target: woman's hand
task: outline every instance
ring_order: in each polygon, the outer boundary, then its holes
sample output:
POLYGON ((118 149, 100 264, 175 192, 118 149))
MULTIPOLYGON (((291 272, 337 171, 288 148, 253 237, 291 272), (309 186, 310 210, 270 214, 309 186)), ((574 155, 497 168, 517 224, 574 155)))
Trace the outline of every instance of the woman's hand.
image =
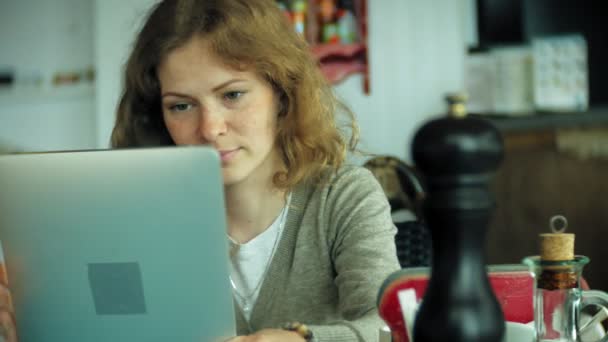
POLYGON ((13 342, 17 342, 17 334, 15 325, 15 321, 13 316, 10 312, 0 308, 0 341, 13 342))
POLYGON ((243 336, 238 336, 234 338, 227 341, 228 342, 305 342, 306 340, 296 332, 277 329, 264 329, 266 330, 261 330, 251 335, 243 336))

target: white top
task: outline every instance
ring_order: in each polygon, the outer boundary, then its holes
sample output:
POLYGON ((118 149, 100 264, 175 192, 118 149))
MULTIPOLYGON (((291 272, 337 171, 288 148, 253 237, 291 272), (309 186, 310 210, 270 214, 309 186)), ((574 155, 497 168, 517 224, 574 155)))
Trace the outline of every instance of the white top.
POLYGON ((235 300, 242 310, 246 320, 250 319, 251 313, 257 299, 262 284, 281 236, 286 219, 291 196, 289 194, 286 205, 271 225, 262 233, 246 243, 240 244, 229 238, 230 244, 230 256, 231 260, 230 271, 230 276, 235 300))

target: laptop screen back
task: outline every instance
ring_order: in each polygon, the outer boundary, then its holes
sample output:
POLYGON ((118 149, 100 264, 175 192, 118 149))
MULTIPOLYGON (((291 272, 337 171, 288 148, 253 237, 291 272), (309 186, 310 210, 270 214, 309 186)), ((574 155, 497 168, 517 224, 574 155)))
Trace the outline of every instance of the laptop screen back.
POLYGON ((219 158, 214 150, 204 147, 182 147, 150 149, 16 155, 0 156, 0 238, 4 251, 9 283, 13 296, 20 341, 212 341, 218 338, 234 335, 234 315, 228 275, 228 259, 223 191, 219 158))

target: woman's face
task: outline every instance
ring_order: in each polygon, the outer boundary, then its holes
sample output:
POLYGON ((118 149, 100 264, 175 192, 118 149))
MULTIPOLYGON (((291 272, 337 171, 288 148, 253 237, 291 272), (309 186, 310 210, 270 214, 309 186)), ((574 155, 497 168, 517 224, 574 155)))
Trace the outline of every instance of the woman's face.
POLYGON ((225 187, 248 181, 255 182, 266 182, 275 172, 279 158, 275 150, 275 141, 278 111, 277 98, 271 86, 253 72, 236 70, 223 64, 210 50, 205 40, 197 37, 170 53, 160 64, 157 72, 160 83, 164 122, 174 142, 178 145, 189 145, 208 144, 217 149, 221 157, 222 170, 225 187))

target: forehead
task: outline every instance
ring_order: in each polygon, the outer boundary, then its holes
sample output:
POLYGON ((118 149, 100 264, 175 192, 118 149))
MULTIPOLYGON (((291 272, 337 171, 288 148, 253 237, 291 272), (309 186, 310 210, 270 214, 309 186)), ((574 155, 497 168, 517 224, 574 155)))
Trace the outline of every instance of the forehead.
POLYGON ((171 83, 183 83, 190 79, 194 79, 198 82, 207 82, 211 83, 222 82, 228 79, 234 78, 249 79, 257 79, 256 73, 250 68, 241 67, 237 68, 226 63, 212 49, 208 40, 200 37, 193 37, 184 44, 168 53, 163 59, 159 65, 157 72, 161 85, 171 83))

